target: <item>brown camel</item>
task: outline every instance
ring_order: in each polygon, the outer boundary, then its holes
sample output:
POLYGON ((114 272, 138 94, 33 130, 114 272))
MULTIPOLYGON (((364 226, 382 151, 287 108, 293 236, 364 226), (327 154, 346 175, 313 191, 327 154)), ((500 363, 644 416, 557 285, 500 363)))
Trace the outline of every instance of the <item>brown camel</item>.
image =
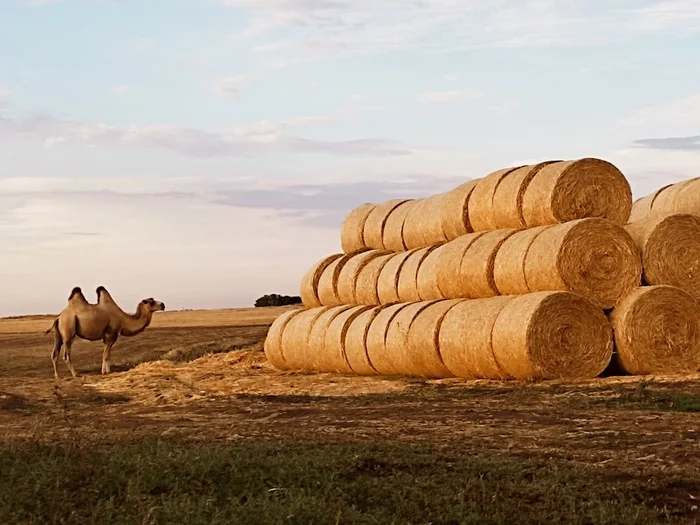
POLYGON ((111 364, 111 350, 119 336, 134 336, 143 332, 150 325, 154 311, 165 311, 165 304, 152 298, 144 299, 139 303, 135 314, 127 314, 117 304, 104 287, 100 286, 97 290, 98 304, 92 304, 87 301, 79 287, 73 289, 68 300, 68 304, 45 333, 54 332, 54 344, 52 359, 55 376, 58 380, 57 363, 60 352, 63 347, 65 361, 73 377, 78 376, 70 360, 71 346, 76 336, 89 341, 102 340, 104 344, 102 360, 102 374, 110 374, 111 364))

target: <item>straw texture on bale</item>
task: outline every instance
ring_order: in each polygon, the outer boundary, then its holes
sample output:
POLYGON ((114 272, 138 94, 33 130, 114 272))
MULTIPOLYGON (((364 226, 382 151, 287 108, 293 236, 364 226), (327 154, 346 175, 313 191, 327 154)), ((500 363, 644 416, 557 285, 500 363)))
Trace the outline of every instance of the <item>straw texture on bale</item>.
POLYGON ((661 217, 677 213, 687 213, 696 215, 700 215, 700 179, 694 178, 664 187, 653 194, 651 202, 647 201, 648 196, 639 201, 635 208, 634 221, 652 217, 661 217))
MULTIPOLYGON (((623 227, 605 219, 588 218, 550 227, 540 232, 532 242, 526 255, 524 269, 526 283, 530 291, 571 291, 589 299, 602 309, 612 308, 618 300, 641 283, 642 270, 640 253, 633 240, 623 227)), ((522 261, 514 259, 510 263, 517 266, 522 261)))
POLYGON ((388 305, 370 307, 361 313, 351 321, 346 333, 345 340, 345 352, 348 364, 356 374, 365 376, 378 374, 369 360, 367 349, 367 337, 371 324, 380 312, 389 307, 388 305))
POLYGON ((510 377, 523 380, 552 379, 584 379, 595 378, 603 372, 611 361, 613 350, 613 338, 610 324, 602 311, 587 299, 569 292, 540 292, 514 297, 503 308, 498 315, 492 330, 492 347, 495 360, 510 377))
POLYGON ((346 348, 346 341, 348 329, 353 321, 361 314, 373 308, 368 306, 354 306, 346 309, 335 316, 328 326, 326 331, 323 351, 317 359, 315 365, 315 370, 320 372, 341 373, 348 374, 354 372, 347 359, 346 348))
POLYGON ((437 246, 433 246, 416 250, 411 253, 402 266, 399 274, 398 287, 397 286, 399 302, 413 302, 421 300, 418 288, 418 276, 419 270, 427 256, 437 248, 437 246))
POLYGON ((327 268, 331 264, 342 257, 342 254, 333 254, 319 261, 312 266, 302 278, 300 289, 300 294, 303 304, 308 308, 318 307, 322 304, 319 298, 318 293, 319 282, 324 272, 327 268))
POLYGON ((383 237, 385 228, 388 218, 395 209, 407 201, 404 199, 393 199, 379 204, 370 212, 365 222, 363 236, 365 247, 372 249, 384 249, 383 237))
POLYGON ((445 378, 454 376, 442 360, 439 338, 445 316, 454 307, 463 300, 443 300, 426 303, 427 307, 421 310, 411 323, 403 353, 406 369, 416 375, 429 378, 445 378), (414 373, 419 370, 419 374, 414 373))
POLYGON ((416 249, 421 248, 446 241, 446 237, 443 230, 441 217, 445 206, 446 194, 439 194, 421 200, 417 205, 412 208, 406 217, 403 230, 403 239, 406 249, 416 249))
POLYGON ((360 270, 356 280, 355 295, 355 303, 362 305, 376 305, 380 304, 378 293, 378 282, 382 271, 385 265, 393 258, 395 254, 389 254, 380 256, 370 261, 360 270))
POLYGON ((273 322, 269 329, 264 342, 264 352, 268 361, 275 367, 279 369, 285 369, 285 360, 283 355, 282 342, 282 337, 285 329, 292 318, 304 310, 299 309, 295 309, 286 312, 277 317, 273 322))
POLYGON ((304 368, 307 360, 307 351, 309 344, 309 338, 315 321, 323 314, 332 308, 324 306, 300 311, 298 315, 293 316, 286 325, 282 333, 282 353, 284 364, 284 369, 292 370, 304 368))
POLYGON ((505 306, 512 301, 514 297, 495 297, 485 299, 465 300, 461 301, 447 312, 442 323, 439 334, 439 348, 443 363, 451 374, 458 377, 470 379, 489 379, 498 380, 507 379, 511 376, 500 366, 495 357, 492 347, 492 338, 493 328, 498 316, 505 306))
POLYGON ((417 288, 419 297, 421 301, 445 299, 438 285, 438 279, 437 275, 439 262, 443 250, 445 245, 440 245, 431 250, 421 263, 418 269, 417 278, 417 288))
POLYGON ((528 287, 525 272, 525 261, 530 248, 537 236, 545 230, 554 226, 542 226, 518 231, 504 241, 497 253, 494 262, 494 283, 500 295, 524 295, 531 291, 528 287))
POLYGON ((300 363, 299 369, 310 371, 321 371, 324 369, 335 366, 340 367, 339 371, 346 372, 350 372, 349 366, 345 365, 339 360, 331 358, 334 356, 330 348, 326 348, 326 335, 331 324, 338 316, 353 307, 345 305, 333 307, 327 310, 317 317, 313 323, 309 333, 308 342, 305 348, 297 350, 298 359, 300 363))
POLYGON ((339 297, 338 292, 338 286, 340 273, 346 264, 357 255, 349 254, 345 254, 331 262, 324 270, 318 282, 318 299, 321 305, 326 306, 340 306, 342 302, 339 297))
POLYGON ((465 182, 446 194, 444 201, 444 207, 441 214, 441 219, 442 229, 447 240, 453 240, 461 236, 474 231, 469 220, 469 216, 468 212, 470 199, 474 189, 481 179, 476 179, 465 182))
POLYGON ((649 218, 652 216, 652 208, 658 196, 673 185, 666 185, 651 194, 634 201, 630 215, 629 222, 635 222, 649 218))
POLYGON ((509 167, 509 168, 498 170, 486 176, 476 185, 470 198, 468 209, 469 218, 471 226, 474 231, 483 231, 495 229, 495 216, 493 204, 494 196, 498 187, 501 183, 511 172, 515 171, 519 167, 509 167))
POLYGON ((379 250, 371 250, 359 253, 351 257, 342 268, 339 273, 337 285, 337 294, 341 304, 358 304, 356 293, 357 283, 359 275, 366 265, 376 258, 387 254, 387 252, 379 250))
POLYGON ((504 242, 518 230, 512 229, 501 229, 487 232, 472 243, 462 258, 459 273, 456 277, 460 287, 460 293, 456 296, 448 296, 448 298, 485 298, 499 295, 494 280, 494 265, 497 252, 504 242))
POLYGON ((625 228, 634 240, 642 254, 643 276, 645 283, 651 285, 673 285, 691 294, 696 300, 700 300, 700 217, 689 214, 675 214, 663 217, 654 217, 628 224, 625 228))
POLYGON ((421 200, 411 200, 403 203, 396 207, 387 219, 384 229, 383 238, 383 245, 386 250, 393 252, 398 252, 406 250, 407 248, 404 242, 404 224, 408 215, 414 208, 420 204, 421 200))
POLYGON ((393 366, 394 360, 387 350, 386 344, 389 327, 393 319, 397 315, 405 308, 409 306, 408 304, 393 304, 381 310, 371 323, 366 338, 366 351, 369 362, 374 369, 382 375, 391 375, 395 374, 393 366))
POLYGON ((415 251, 404 252, 393 254, 389 260, 382 269, 377 284, 377 292, 379 304, 386 304, 399 302, 398 287, 401 270, 406 261, 415 251))
POLYGON ((602 217, 622 225, 628 222, 632 204, 632 195, 630 185, 622 173, 612 164, 604 160, 592 158, 586 158, 573 161, 557 162, 544 166, 532 179, 524 192, 522 207, 524 223, 529 227, 561 223, 588 217, 602 217))
POLYGON ((502 178, 495 190, 492 200, 492 229, 515 228, 523 228, 527 226, 523 217, 523 198, 526 190, 532 180, 540 170, 546 166, 555 162, 562 162, 558 161, 547 161, 533 165, 522 166, 510 172, 502 178))
POLYGON ((461 265, 462 260, 472 244, 487 232, 477 232, 475 233, 467 234, 445 244, 440 247, 440 254, 436 264, 437 268, 435 273, 437 280, 435 287, 440 291, 441 297, 448 298, 459 298, 462 288, 459 278, 461 265))
POLYGON ((698 303, 691 295, 675 287, 662 285, 638 288, 625 297, 610 314, 615 336, 615 364, 622 370, 635 375, 658 374, 674 374, 695 373, 700 367, 700 316, 698 303))
POLYGON ((365 203, 352 210, 345 219, 341 228, 341 246, 344 253, 351 253, 365 248, 364 233, 364 229, 367 218, 377 205, 370 203, 365 203))
MULTIPOLYGON (((393 318, 390 322, 387 330, 385 344, 385 354, 379 359, 375 354, 375 368, 383 375, 399 375, 426 376, 425 371, 411 359, 411 345, 412 341, 408 334, 414 320, 432 303, 428 302, 415 302, 405 305, 393 318)), ((413 350, 422 351, 414 345, 413 350)))

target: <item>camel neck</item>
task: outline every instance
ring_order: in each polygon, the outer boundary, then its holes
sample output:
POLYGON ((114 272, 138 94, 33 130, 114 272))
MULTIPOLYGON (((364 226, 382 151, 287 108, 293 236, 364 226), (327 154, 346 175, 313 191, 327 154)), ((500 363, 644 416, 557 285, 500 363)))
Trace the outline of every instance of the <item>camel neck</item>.
POLYGON ((135 314, 126 314, 124 318, 121 335, 128 336, 138 335, 148 327, 152 318, 152 313, 148 310, 140 303, 135 314))

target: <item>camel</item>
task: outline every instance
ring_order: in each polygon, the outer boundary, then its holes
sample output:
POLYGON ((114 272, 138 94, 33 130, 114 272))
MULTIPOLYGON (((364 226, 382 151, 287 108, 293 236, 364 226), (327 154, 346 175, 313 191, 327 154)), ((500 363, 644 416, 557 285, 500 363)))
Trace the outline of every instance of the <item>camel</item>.
POLYGON ((127 314, 117 304, 105 288, 101 286, 96 289, 98 304, 92 304, 87 301, 80 287, 74 287, 68 299, 68 304, 45 333, 54 332, 54 346, 51 354, 55 378, 58 379, 57 362, 61 349, 64 349, 64 359, 73 377, 79 377, 71 362, 70 356, 71 346, 76 336, 89 341, 103 340, 104 345, 102 359, 102 374, 109 374, 111 370, 111 351, 119 336, 131 337, 140 334, 150 325, 153 313, 165 310, 165 304, 148 297, 138 304, 135 314, 127 314))

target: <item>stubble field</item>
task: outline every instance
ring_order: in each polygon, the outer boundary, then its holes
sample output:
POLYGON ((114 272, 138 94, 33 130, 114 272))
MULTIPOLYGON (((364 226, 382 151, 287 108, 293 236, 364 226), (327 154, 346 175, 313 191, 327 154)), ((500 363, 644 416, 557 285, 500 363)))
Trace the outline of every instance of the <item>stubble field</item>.
POLYGON ((54 381, 50 359, 52 336, 42 333, 52 324, 50 315, 0 320, 0 523, 505 523, 696 523, 700 505, 700 376, 672 378, 609 378, 577 383, 547 382, 533 384, 403 378, 367 378, 280 372, 267 365, 261 346, 270 324, 285 308, 162 313, 141 336, 121 339, 113 350, 113 375, 100 376, 101 344, 80 341, 73 346, 73 363, 82 376, 73 380, 60 362, 61 381, 54 381))

